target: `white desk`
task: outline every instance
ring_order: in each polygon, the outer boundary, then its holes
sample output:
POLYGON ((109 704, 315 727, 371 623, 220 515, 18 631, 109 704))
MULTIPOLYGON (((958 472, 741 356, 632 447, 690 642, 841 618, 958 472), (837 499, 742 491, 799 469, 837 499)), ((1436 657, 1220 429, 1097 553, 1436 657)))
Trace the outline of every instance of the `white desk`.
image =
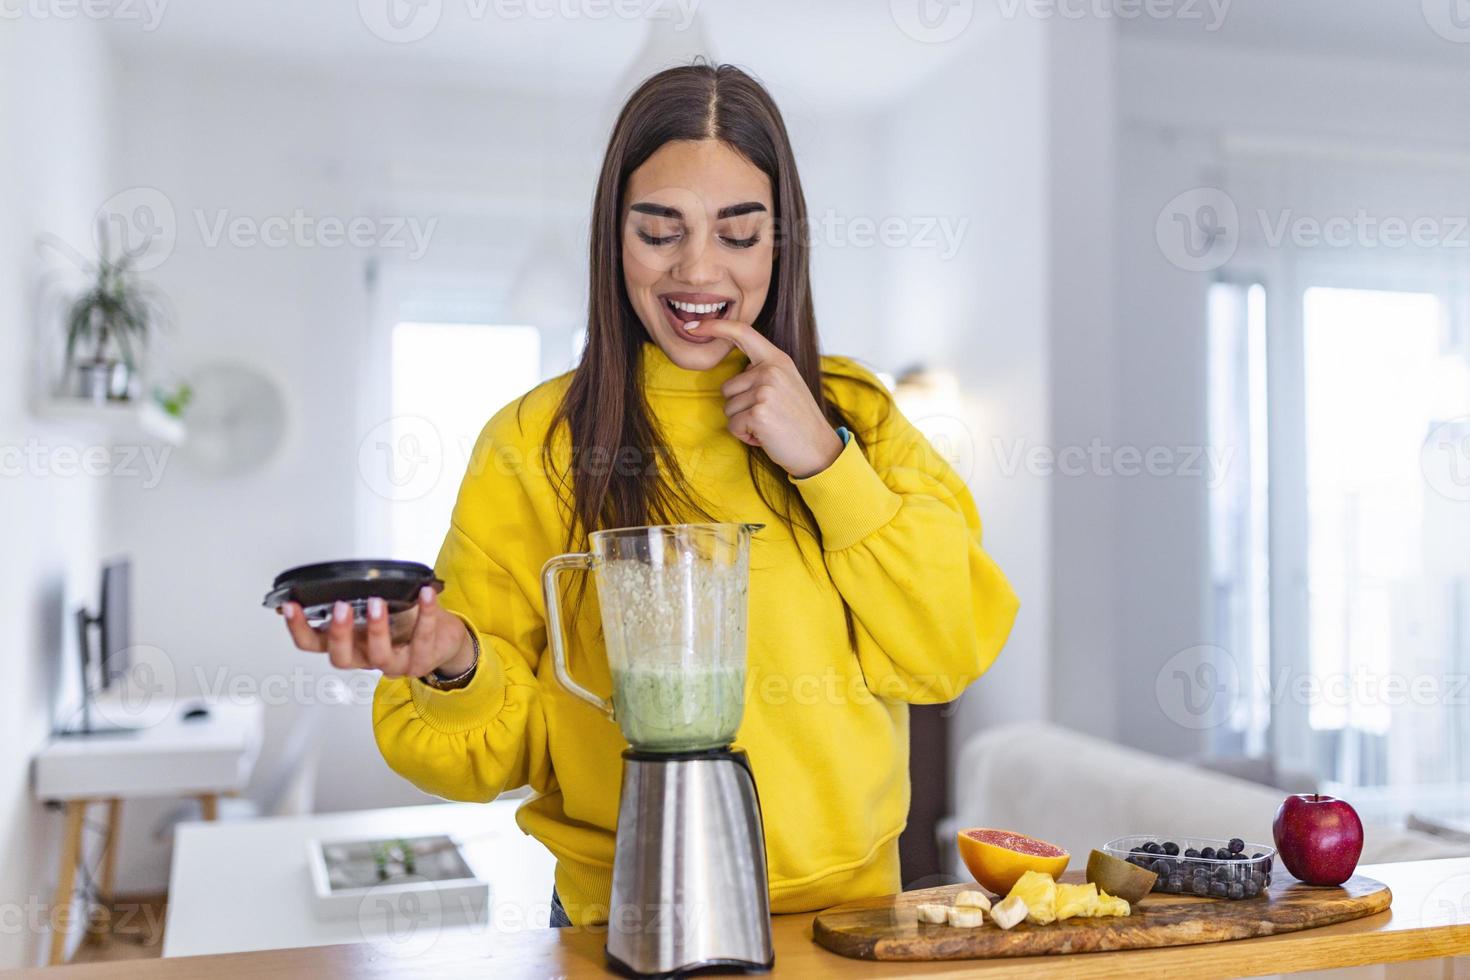
POLYGON ((555 860, 539 842, 521 833, 512 816, 521 799, 505 799, 486 804, 451 803, 209 824, 185 824, 177 830, 173 854, 163 955, 169 957, 366 942, 381 944, 385 955, 396 955, 405 937, 386 937, 375 921, 317 919, 305 853, 308 839, 413 836, 446 832, 460 840, 474 873, 490 885, 489 923, 465 925, 432 925, 432 933, 414 936, 412 943, 433 942, 440 934, 483 935, 547 926, 555 860))
POLYGON ((164 704, 154 713, 136 716, 137 730, 115 734, 54 736, 34 760, 34 793, 43 800, 193 796, 233 792, 243 789, 249 780, 261 743, 263 711, 260 703, 209 703, 209 717, 190 721, 181 716, 198 701, 183 700, 164 704))
POLYGON ((138 726, 134 731, 100 735, 54 736, 33 759, 33 787, 37 799, 66 803, 66 826, 54 904, 56 912, 50 950, 51 964, 63 962, 71 920, 73 893, 87 805, 96 802, 107 804, 107 821, 98 886, 102 896, 111 899, 116 861, 116 840, 122 799, 167 796, 199 797, 206 821, 216 818, 218 796, 244 789, 250 777, 261 744, 263 711, 259 703, 210 703, 208 717, 186 721, 181 715, 196 702, 164 700, 128 715, 127 721, 138 726))

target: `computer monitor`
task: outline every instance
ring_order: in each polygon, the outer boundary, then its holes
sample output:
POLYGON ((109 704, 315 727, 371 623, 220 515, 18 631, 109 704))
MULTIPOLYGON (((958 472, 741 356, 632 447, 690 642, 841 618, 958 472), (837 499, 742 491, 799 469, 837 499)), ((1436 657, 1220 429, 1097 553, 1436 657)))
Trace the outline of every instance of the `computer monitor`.
POLYGON ((101 638, 98 684, 103 689, 124 678, 131 666, 131 562, 127 557, 109 561, 103 568, 101 584, 98 622, 101 638))
POLYGON ((135 727, 109 721, 95 722, 92 716, 93 700, 97 693, 123 680, 131 668, 131 561, 123 557, 108 561, 103 567, 98 610, 95 614, 84 608, 77 609, 75 614, 81 673, 81 702, 79 723, 65 725, 58 733, 68 735, 98 735, 132 731, 135 727), (101 641, 94 646, 91 636, 95 628, 101 641))

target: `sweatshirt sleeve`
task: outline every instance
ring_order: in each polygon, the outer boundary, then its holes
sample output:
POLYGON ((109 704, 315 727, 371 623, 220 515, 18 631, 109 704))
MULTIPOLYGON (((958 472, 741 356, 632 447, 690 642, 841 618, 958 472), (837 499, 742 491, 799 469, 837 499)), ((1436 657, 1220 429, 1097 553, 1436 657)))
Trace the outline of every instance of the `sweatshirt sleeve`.
POLYGON ((504 791, 528 784, 545 791, 550 778, 547 733, 535 672, 546 634, 540 606, 529 598, 527 590, 539 587, 537 552, 527 541, 528 529, 536 527, 528 497, 516 474, 497 464, 502 448, 496 446, 494 419, 476 445, 469 473, 462 484, 450 528, 434 568, 446 584, 439 603, 463 620, 479 641, 479 660, 469 685, 443 692, 410 678, 382 678, 375 692, 373 718, 375 737, 381 753, 392 769, 428 793, 455 800, 488 801, 504 791))
POLYGON ((827 469, 808 478, 793 481, 818 522, 827 570, 853 614, 857 656, 868 687, 878 698, 915 703, 950 702, 991 666, 1008 637, 1020 603, 1003 573, 983 548, 980 517, 964 481, 890 402, 886 415, 867 435, 868 446, 855 436, 827 469))

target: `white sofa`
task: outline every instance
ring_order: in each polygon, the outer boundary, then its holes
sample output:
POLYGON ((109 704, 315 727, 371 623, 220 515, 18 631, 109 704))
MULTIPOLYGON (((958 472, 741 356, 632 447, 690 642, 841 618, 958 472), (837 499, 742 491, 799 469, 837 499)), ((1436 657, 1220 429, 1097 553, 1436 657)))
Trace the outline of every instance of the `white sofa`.
MULTIPOLYGON (((953 846, 956 828, 982 826, 1012 830, 1052 842, 1070 851, 1074 867, 1085 864, 1089 851, 1120 835, 1143 834, 1233 837, 1270 844, 1272 819, 1286 792, 1124 747, 1046 723, 1019 723, 984 731, 971 738, 960 750, 955 779, 955 813, 940 828, 941 851, 958 879, 969 880, 953 846)), ((1401 828, 1367 825, 1362 864, 1470 855, 1470 845, 1401 828)))

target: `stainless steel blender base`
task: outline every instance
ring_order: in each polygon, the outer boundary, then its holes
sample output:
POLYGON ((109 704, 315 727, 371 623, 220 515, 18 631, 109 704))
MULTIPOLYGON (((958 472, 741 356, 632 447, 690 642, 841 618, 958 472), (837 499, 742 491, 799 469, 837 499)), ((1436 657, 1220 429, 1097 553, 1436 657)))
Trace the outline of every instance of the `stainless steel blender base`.
POLYGON ((726 749, 670 754, 645 753, 625 751, 606 951, 611 966, 635 976, 657 976, 714 968, 767 971, 774 963, 763 828, 754 778, 745 753, 726 749))

